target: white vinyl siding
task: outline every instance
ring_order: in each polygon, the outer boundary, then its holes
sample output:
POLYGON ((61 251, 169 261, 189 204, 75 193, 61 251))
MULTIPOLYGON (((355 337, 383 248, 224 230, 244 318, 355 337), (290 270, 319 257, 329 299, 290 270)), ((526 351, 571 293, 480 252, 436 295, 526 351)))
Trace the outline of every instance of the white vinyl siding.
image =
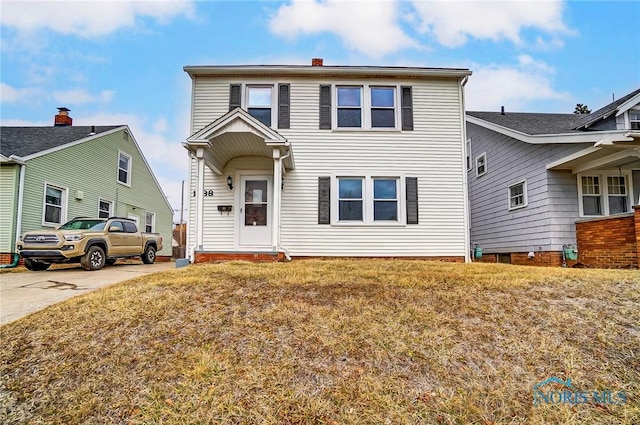
MULTIPOLYGON (((285 173, 281 218, 281 246, 294 256, 464 256, 468 248, 465 241, 463 174, 466 166, 464 162, 464 143, 458 81, 450 79, 387 81, 382 79, 371 86, 396 87, 396 97, 400 86, 412 86, 414 131, 408 132, 359 129, 353 131, 319 130, 319 86, 326 83, 335 86, 367 85, 369 81, 349 79, 315 79, 298 77, 275 79, 265 77, 264 84, 291 83, 290 129, 277 130, 291 145, 297 168, 285 173), (419 225, 379 225, 343 226, 318 224, 318 176, 355 176, 398 177, 417 177, 419 225)), ((234 227, 237 187, 230 191, 226 184, 226 177, 242 170, 264 170, 272 174, 273 162, 272 158, 242 157, 230 161, 219 176, 205 166, 204 187, 213 190, 214 196, 204 197, 203 250, 230 252, 235 250, 234 227), (217 212, 217 205, 234 205, 234 213, 228 215, 217 212)), ((237 77, 228 79, 198 76, 194 78, 193 131, 197 131, 228 112, 229 84, 240 82, 237 77)), ((189 210, 189 250, 195 246, 195 197, 191 196, 189 210)), ((191 190, 195 189, 196 161, 191 159, 191 190)), ((406 213, 402 210, 397 220, 406 222, 406 213)), ((332 94, 332 106, 335 110, 336 101, 335 90, 332 94)), ((335 196, 335 185, 331 186, 331 197, 335 196)), ((337 206, 332 202, 332 215, 337 206)), ((402 188, 397 196, 405 196, 402 188)))

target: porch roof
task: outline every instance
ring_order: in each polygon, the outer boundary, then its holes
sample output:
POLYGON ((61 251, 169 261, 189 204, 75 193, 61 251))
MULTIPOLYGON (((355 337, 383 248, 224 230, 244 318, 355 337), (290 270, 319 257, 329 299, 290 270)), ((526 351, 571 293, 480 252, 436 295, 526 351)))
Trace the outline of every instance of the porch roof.
POLYGON ((594 145, 559 159, 551 163, 547 164, 546 169, 569 169, 575 174, 598 169, 623 169, 640 168, 640 133, 628 132, 623 140, 619 138, 609 139, 605 138, 595 143, 594 145))
POLYGON ((199 148, 204 148, 204 156, 205 164, 217 174, 221 175, 227 163, 234 158, 248 156, 253 156, 273 158, 273 148, 279 148, 285 169, 293 169, 295 165, 291 143, 287 139, 240 108, 235 108, 192 135, 182 144, 186 149, 195 154, 199 148))

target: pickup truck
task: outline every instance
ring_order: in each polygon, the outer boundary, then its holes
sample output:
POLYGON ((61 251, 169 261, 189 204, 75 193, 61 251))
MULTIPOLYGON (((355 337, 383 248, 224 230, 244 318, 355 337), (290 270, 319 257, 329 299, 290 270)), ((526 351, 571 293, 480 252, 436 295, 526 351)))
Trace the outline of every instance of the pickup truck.
POLYGON ((162 238, 159 234, 140 232, 134 220, 120 217, 96 218, 78 217, 64 224, 55 230, 48 231, 40 230, 25 233, 17 243, 17 251, 24 260, 26 268, 33 271, 48 269, 52 263, 80 263, 85 270, 100 270, 105 264, 112 265, 120 258, 140 257, 145 264, 153 264, 156 258, 156 252, 162 249, 162 238))

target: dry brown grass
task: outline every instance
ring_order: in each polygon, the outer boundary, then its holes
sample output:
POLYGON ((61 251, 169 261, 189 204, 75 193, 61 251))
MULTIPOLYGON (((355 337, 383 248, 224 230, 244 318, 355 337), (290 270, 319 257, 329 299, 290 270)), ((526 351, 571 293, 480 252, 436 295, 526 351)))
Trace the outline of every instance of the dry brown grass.
POLYGON ((141 278, 65 302, 1 328, 3 345, 0 351, 0 423, 240 424, 526 424, 561 423, 640 424, 640 274, 636 271, 607 271, 383 260, 307 260, 273 264, 230 263, 193 266, 141 278), (571 378, 577 389, 626 391, 629 401, 622 405, 593 404, 533 406, 532 386, 549 377, 571 378))

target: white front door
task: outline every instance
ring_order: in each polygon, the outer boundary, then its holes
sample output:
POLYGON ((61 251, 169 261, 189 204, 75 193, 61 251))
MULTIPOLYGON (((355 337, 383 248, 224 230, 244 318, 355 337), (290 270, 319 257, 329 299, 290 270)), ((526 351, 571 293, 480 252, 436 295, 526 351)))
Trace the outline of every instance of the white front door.
POLYGON ((254 247, 261 248, 271 247, 272 243, 272 227, 273 215, 272 202, 273 198, 272 193, 272 176, 264 175, 247 175, 241 177, 239 207, 239 247, 250 248, 254 247))

